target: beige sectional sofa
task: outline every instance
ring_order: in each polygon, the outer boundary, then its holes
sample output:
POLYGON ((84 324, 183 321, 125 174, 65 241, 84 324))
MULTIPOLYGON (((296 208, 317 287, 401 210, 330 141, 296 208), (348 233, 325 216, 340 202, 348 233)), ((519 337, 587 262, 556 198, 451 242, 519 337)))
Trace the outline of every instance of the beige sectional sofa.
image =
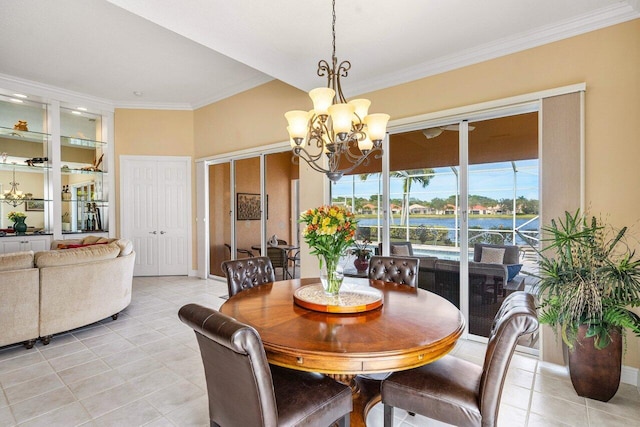
POLYGON ((3 279, 0 285, 0 323, 4 332, 0 335, 0 346, 24 341, 28 349, 38 337, 47 345, 52 335, 86 325, 111 316, 115 319, 118 313, 130 304, 135 253, 130 241, 122 239, 104 239, 98 243, 99 238, 91 236, 82 241, 52 241, 52 250, 33 253, 32 251, 0 255, 0 271, 3 279))

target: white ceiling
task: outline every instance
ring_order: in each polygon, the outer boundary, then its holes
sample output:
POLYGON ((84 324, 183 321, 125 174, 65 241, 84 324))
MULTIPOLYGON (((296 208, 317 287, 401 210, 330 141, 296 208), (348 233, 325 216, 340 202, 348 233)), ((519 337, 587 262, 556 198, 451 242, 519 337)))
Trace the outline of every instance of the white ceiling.
MULTIPOLYGON (((325 84, 324 79, 316 75, 318 59, 331 60, 331 0, 22 0, 0 0, 0 77, 17 82, 31 82, 121 107, 144 108, 197 108, 276 78, 305 91, 325 84)), ((640 0, 337 0, 336 47, 338 60, 348 60, 353 64, 348 78, 343 81, 345 95, 351 96, 413 80, 640 17, 640 0)))

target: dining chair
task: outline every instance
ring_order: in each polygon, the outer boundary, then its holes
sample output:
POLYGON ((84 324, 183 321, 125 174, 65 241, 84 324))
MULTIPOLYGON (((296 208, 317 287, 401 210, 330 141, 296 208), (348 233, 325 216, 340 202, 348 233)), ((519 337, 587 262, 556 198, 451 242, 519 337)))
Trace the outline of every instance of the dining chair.
POLYGON ((222 269, 225 274, 227 279, 228 290, 229 298, 240 292, 256 286, 275 281, 275 272, 270 259, 267 257, 253 257, 236 260, 231 260, 222 262, 222 269))
MULTIPOLYGON (((254 257, 254 255, 252 251, 247 249, 237 248, 236 247, 236 252, 242 254, 246 255, 248 257, 254 257)), ((228 250, 231 257, 233 258, 231 252, 231 247, 230 245, 225 243, 224 245, 228 250)))
POLYGON ((300 260, 300 250, 296 250, 293 254, 289 253, 288 257, 288 261, 291 262, 293 267, 292 272, 290 276, 293 279, 297 278, 296 277, 296 267, 298 263, 300 260))
POLYGON ((416 287, 418 286, 419 258, 403 257, 374 256, 370 259, 368 276, 371 280, 379 280, 416 287))
POLYGON ((384 427, 390 427, 393 423, 393 411, 396 407, 434 419, 461 427, 474 426, 490 427, 497 424, 501 394, 511 359, 520 336, 536 332, 538 325, 534 296, 528 293, 519 291, 511 294, 504 300, 494 319, 487 347, 483 367, 453 356, 446 356, 434 362, 418 368, 393 373, 382 382, 381 395, 384 408, 384 427))
POLYGON ((179 309, 179 319, 195 330, 204 366, 208 396, 210 425, 215 426, 312 426, 325 427, 337 422, 341 427, 348 426, 352 409, 352 392, 349 387, 321 374, 300 371, 269 365, 261 338, 255 329, 213 309, 196 304, 188 304, 179 309))
POLYGON ((285 280, 288 274, 288 260, 287 251, 281 248, 277 247, 267 247, 267 256, 271 261, 273 268, 282 268, 282 279, 285 280))

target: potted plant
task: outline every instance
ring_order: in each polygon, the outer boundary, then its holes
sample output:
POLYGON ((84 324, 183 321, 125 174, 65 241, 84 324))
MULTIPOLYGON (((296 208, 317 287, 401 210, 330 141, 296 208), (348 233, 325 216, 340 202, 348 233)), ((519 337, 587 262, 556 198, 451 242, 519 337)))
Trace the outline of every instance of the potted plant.
POLYGON ((565 211, 565 217, 552 220, 550 225, 543 227, 543 241, 548 244, 540 252, 537 292, 540 302, 540 322, 548 324, 561 336, 568 349, 569 369, 572 382, 578 395, 603 401, 607 401, 614 396, 619 386, 622 358, 622 329, 629 329, 640 337, 640 317, 628 308, 640 306, 640 260, 628 243, 627 227, 617 229, 596 217, 583 214, 578 210, 573 214, 565 211))
POLYGON ((363 239, 361 243, 358 243, 358 241, 354 241, 355 248, 350 250, 350 254, 355 256, 356 258, 354 261, 354 266, 359 273, 367 271, 369 266, 369 260, 371 257, 371 251, 367 246, 372 242, 367 239, 363 239))
POLYGON ((24 235, 27 229, 27 226, 25 222, 26 218, 26 214, 22 212, 18 211, 11 211, 7 216, 9 220, 13 222, 13 228, 17 235, 24 235))

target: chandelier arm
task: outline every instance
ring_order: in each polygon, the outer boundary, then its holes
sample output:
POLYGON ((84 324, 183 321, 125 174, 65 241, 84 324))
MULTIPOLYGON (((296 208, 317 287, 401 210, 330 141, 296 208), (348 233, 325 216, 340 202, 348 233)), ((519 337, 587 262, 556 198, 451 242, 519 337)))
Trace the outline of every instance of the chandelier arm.
POLYGON ((299 147, 299 151, 297 155, 298 157, 302 159, 314 170, 318 172, 325 173, 333 172, 331 170, 323 168, 316 163, 316 161, 319 158, 315 157, 316 160, 311 160, 312 157, 308 151, 302 147, 299 147))

